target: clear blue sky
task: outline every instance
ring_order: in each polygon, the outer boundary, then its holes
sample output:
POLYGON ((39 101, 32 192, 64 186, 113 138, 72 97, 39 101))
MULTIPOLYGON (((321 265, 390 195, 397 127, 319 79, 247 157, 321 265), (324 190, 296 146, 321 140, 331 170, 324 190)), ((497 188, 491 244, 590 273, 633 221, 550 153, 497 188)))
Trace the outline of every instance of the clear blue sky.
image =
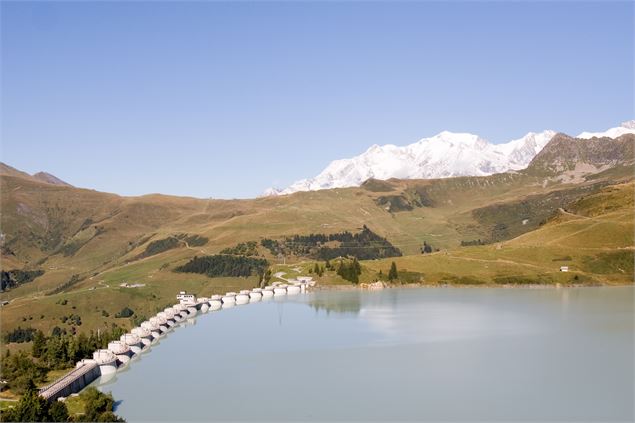
POLYGON ((250 3, 188 2, 2 2, 2 161, 27 172, 48 171, 75 185, 127 195, 158 193, 226 198, 255 196, 271 185, 283 187, 296 180, 318 174, 331 160, 359 154, 375 143, 404 145, 445 130, 474 132, 496 143, 519 137, 530 131, 553 129, 573 134, 586 130, 604 130, 634 116, 633 94, 634 8, 632 2, 370 2, 250 3))

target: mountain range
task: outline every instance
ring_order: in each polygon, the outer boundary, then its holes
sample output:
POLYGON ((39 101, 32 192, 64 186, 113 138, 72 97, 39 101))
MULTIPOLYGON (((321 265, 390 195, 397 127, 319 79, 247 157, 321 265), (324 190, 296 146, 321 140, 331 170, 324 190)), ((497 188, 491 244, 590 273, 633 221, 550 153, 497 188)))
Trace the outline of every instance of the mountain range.
MULTIPOLYGON (((302 191, 359 186, 368 179, 386 180, 391 178, 406 179, 425 179, 461 176, 483 176, 526 168, 531 161, 558 132, 551 130, 536 133, 532 131, 521 138, 500 144, 493 144, 477 135, 465 133, 442 132, 432 137, 422 139, 415 143, 402 147, 390 144, 382 146, 374 145, 362 154, 352 158, 332 161, 317 177, 297 181, 285 189, 271 188, 265 191, 264 195, 284 195, 302 191)), ((624 122, 620 126, 596 133, 586 132, 580 134, 575 138, 586 139, 606 137, 616 138, 624 134, 635 133, 635 120, 624 122)))
MULTIPOLYGON (((356 256, 379 243, 397 248, 403 255, 362 261, 363 272, 359 281, 370 282, 395 262, 405 279, 433 284, 517 283, 608 284, 633 283, 633 167, 635 163, 635 135, 626 133, 615 138, 573 138, 559 132, 543 146, 545 135, 509 144, 507 154, 518 153, 514 166, 520 166, 526 154, 536 154, 525 168, 491 175, 428 179, 367 179, 358 187, 313 191, 243 200, 202 199, 154 194, 130 198, 66 185, 50 175, 32 175, 0 163, 0 196, 3 202, 0 217, 0 269, 3 273, 2 312, 3 331, 26 325, 49 332, 56 325, 63 325, 71 312, 82 317, 81 331, 96 330, 123 322, 115 316, 124 306, 135 310, 135 316, 148 316, 168 303, 182 290, 206 295, 251 288, 258 282, 256 277, 211 277, 201 274, 185 274, 174 271, 196 257, 224 254, 249 254, 270 261, 273 275, 315 265, 305 241, 334 235, 355 237, 366 227, 377 236, 356 252, 348 247, 344 254, 356 256), (143 288, 127 289, 121 283, 143 284, 143 288), (433 253, 420 254, 425 241, 433 253), (279 264, 281 245, 287 265, 279 264), (569 266, 571 274, 558 271, 561 265, 569 266)), ((460 142, 452 141, 455 148, 475 146, 491 152, 486 141, 468 135, 460 142)), ((333 269, 320 278, 321 284, 344 283, 333 269)))

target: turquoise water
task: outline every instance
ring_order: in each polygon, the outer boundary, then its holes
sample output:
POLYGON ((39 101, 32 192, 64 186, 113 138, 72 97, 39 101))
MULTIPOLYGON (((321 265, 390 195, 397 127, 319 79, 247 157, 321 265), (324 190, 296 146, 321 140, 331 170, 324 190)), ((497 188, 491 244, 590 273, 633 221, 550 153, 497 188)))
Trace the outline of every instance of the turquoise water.
POLYGON ((374 292, 348 291, 324 291, 288 297, 282 301, 262 302, 199 315, 193 325, 180 326, 101 388, 121 400, 116 411, 129 421, 298 420, 320 421, 329 420, 506 420, 597 420, 634 420, 634 356, 633 287, 596 288, 546 289, 441 288, 391 289, 374 292))

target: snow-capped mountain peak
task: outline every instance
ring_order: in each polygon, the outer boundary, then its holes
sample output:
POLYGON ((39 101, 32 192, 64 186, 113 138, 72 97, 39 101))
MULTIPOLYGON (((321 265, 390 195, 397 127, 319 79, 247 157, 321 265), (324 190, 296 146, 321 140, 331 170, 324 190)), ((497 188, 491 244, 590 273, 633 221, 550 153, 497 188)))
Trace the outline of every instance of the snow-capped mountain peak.
POLYGON ((373 145, 360 155, 349 159, 334 160, 316 177, 297 181, 285 190, 268 189, 265 195, 289 194, 294 192, 343 187, 358 186, 369 178, 381 179, 400 178, 406 179, 477 175, 485 175, 524 168, 540 149, 555 135, 555 131, 545 131, 541 133, 530 133, 523 137, 505 144, 492 144, 475 134, 444 131, 434 136, 424 138, 412 144, 402 147, 391 144, 381 146, 373 145))
POLYGON ((457 133, 449 131, 443 131, 438 134, 434 136, 429 138, 424 138, 418 142, 432 141, 433 142, 438 141, 447 143, 452 144, 465 144, 469 145, 476 144, 481 144, 486 141, 477 135, 469 133, 457 133))
POLYGON ((616 138, 622 135, 630 133, 635 133, 635 120, 632 120, 624 122, 618 127, 611 128, 603 132, 583 132, 578 135, 577 138, 588 139, 595 137, 599 138, 603 137, 616 138))
POLYGON ((633 130, 635 130, 635 120, 631 120, 623 122, 622 121, 621 127, 633 130))
MULTIPOLYGON (((282 195, 302 191, 358 186, 369 178, 382 179, 398 178, 403 179, 419 179, 440 178, 456 176, 482 176, 526 168, 529 163, 557 133, 553 129, 540 132, 530 132, 520 138, 501 144, 493 144, 475 134, 445 131, 402 147, 391 144, 373 145, 363 153, 353 158, 332 161, 317 177, 297 181, 287 188, 280 190, 270 188, 264 195, 282 195)), ((635 133, 635 121, 623 122, 620 127, 597 133, 583 132, 577 138, 587 138, 607 136, 614 138, 626 133, 635 133)))
POLYGON ((262 197, 264 197, 280 195, 282 194, 282 190, 275 188, 272 187, 267 189, 263 192, 262 197))

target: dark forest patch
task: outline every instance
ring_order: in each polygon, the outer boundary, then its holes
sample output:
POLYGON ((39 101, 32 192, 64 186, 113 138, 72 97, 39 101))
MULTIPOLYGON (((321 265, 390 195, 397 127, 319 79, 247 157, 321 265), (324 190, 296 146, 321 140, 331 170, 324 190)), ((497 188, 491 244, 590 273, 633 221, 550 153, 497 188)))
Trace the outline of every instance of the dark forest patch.
POLYGON ((184 273, 197 273, 206 275, 210 277, 246 277, 254 275, 263 275, 269 264, 265 259, 254 258, 242 256, 226 255, 212 255, 210 256, 195 257, 185 264, 176 268, 174 271, 184 273))
POLYGON ((266 248, 274 255, 293 255, 322 260, 328 260, 339 257, 354 257, 360 260, 364 260, 402 256, 401 251, 384 238, 373 232, 365 225, 359 233, 352 233, 348 231, 331 234, 321 234, 295 235, 281 240, 265 239, 261 240, 261 245, 266 248))

